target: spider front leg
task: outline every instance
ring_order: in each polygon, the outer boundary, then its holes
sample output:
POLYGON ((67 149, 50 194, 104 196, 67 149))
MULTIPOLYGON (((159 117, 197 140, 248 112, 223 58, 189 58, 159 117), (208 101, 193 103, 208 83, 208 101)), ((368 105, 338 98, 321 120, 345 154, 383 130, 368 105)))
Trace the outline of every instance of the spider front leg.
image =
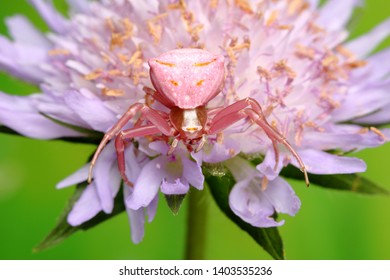
POLYGON ((302 160, 298 154, 295 150, 282 134, 269 124, 264 117, 264 116, 259 115, 254 109, 249 109, 249 108, 244 110, 244 113, 253 121, 262 128, 269 138, 272 140, 275 152, 275 154, 278 152, 275 141, 277 141, 283 144, 292 154, 296 159, 299 165, 301 170, 304 174, 305 182, 308 187, 310 185, 306 168, 302 160))
POLYGON ((158 131, 164 134, 169 136, 173 134, 173 129, 160 113, 144 104, 140 103, 137 103, 132 105, 113 127, 107 131, 99 145, 92 159, 91 164, 89 170, 88 179, 88 183, 91 183, 93 174, 93 169, 100 154, 107 143, 114 137, 118 135, 118 134, 127 123, 139 112, 141 112, 140 119, 145 119, 149 121, 156 127, 158 127, 158 131))
POLYGON ((92 180, 93 170, 94 167, 98 158, 106 144, 115 136, 119 133, 119 132, 134 116, 141 108, 146 105, 140 103, 136 103, 129 107, 129 108, 126 112, 113 127, 108 130, 104 136, 97 149, 95 152, 90 165, 88 177, 88 183, 91 183, 92 180))
POLYGON ((207 134, 215 134, 225 129, 231 125, 244 118, 248 117, 255 123, 262 128, 272 142, 275 153, 275 161, 277 166, 279 159, 279 152, 277 146, 277 142, 282 143, 292 154, 297 160, 302 172, 304 173, 305 181, 306 185, 309 186, 309 181, 305 165, 298 154, 282 134, 268 123, 266 119, 259 103, 255 100, 251 98, 246 98, 235 103, 219 111, 212 120, 207 134))
POLYGON ((139 127, 121 131, 116 137, 115 142, 115 146, 117 157, 118 167, 121 176, 125 183, 131 187, 133 187, 133 183, 127 178, 126 172, 124 152, 125 148, 125 142, 136 137, 141 137, 156 134, 162 132, 154 125, 150 125, 148 126, 139 127))

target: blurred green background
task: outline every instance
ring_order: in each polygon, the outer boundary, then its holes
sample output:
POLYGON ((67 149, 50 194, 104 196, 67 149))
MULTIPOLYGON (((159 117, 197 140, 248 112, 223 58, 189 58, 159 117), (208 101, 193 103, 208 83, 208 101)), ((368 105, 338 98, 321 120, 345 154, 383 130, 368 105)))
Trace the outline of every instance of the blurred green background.
MULTIPOLYGON (((32 248, 37 245, 55 224, 56 219, 73 191, 73 187, 63 190, 55 190, 56 183, 83 165, 94 149, 94 146, 73 144, 57 141, 42 141, 0 134, 0 259, 181 259, 184 255, 186 211, 186 204, 177 216, 173 216, 166 206, 165 201, 161 199, 155 220, 146 226, 146 234, 142 243, 135 245, 131 243, 127 216, 123 214, 88 231, 78 233, 56 247, 40 253, 32 253, 32 248)), ((291 182, 302 202, 302 207, 296 217, 286 217, 286 223, 280 230, 284 241, 287 259, 390 259, 390 197, 367 196, 323 189, 313 186, 307 189, 303 185, 291 182)), ((208 231, 206 259, 266 259, 270 258, 248 235, 240 230, 221 213, 212 200, 208 202, 210 210, 207 222, 208 231)), ((382 21, 390 16, 389 2, 385 0, 367 0, 364 8, 357 11, 351 25, 353 37, 363 34, 382 21)), ((366 150, 355 155, 367 161, 368 166, 366 177, 390 189, 389 165, 390 149, 389 144, 376 149, 366 150)), ((24 14, 30 18, 39 29, 47 31, 47 27, 34 9, 25 0, 11 1, 1 0, 0 19, 0 34, 7 34, 3 18, 17 14, 24 14)), ((8 93, 21 94, 36 92, 37 89, 0 72, 0 90, 8 93)), ((64 0, 54 1, 60 9, 65 10, 64 0)), ((390 46, 389 39, 380 48, 390 46)))

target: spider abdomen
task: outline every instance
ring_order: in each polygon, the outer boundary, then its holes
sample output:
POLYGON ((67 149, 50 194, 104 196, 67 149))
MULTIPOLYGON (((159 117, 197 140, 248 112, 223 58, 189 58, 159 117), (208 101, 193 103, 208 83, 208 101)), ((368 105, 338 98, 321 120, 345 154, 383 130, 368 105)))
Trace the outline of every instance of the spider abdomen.
MULTIPOLYGON (((220 55, 215 55, 207 51, 200 49, 179 49, 167 52, 155 58, 149 60, 151 81, 157 92, 163 95, 165 100, 158 100, 162 103, 171 107, 170 103, 182 109, 193 109, 206 104, 220 92, 223 85, 224 77, 224 57, 220 55)), ((155 98, 158 99, 160 95, 156 95, 155 98)))

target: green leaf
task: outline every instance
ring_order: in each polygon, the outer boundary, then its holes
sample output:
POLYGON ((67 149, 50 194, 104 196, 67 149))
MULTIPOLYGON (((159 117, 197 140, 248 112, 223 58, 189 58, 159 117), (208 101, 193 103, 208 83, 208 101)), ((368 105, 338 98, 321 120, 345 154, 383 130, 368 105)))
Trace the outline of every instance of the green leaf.
POLYGON ((282 239, 276 227, 270 228, 257 228, 245 222, 233 213, 229 205, 228 200, 230 192, 234 185, 235 181, 231 173, 227 170, 221 171, 220 167, 216 169, 220 171, 216 173, 214 168, 211 169, 204 166, 203 171, 204 175, 213 197, 219 207, 226 215, 230 219, 243 230, 247 232, 257 243, 275 259, 284 259, 284 252, 282 239))
POLYGON ((185 194, 181 195, 165 195, 166 200, 169 207, 174 215, 177 215, 179 211, 183 201, 185 197, 185 194))
POLYGON ((45 250, 54 246, 60 243, 76 232, 80 230, 86 230, 98 225, 103 222, 114 217, 119 214, 125 210, 122 191, 119 192, 115 199, 114 204, 114 208, 111 214, 107 214, 102 211, 98 213, 95 217, 77 227, 74 227, 68 224, 67 217, 73 206, 79 198, 86 187, 87 183, 85 182, 78 185, 75 192, 68 202, 68 203, 60 217, 57 224, 54 228, 39 245, 34 248, 33 252, 39 252, 45 250))
MULTIPOLYGON (((343 174, 325 175, 309 174, 309 178, 310 182, 321 187, 340 190, 349 191, 358 193, 367 194, 374 195, 372 194, 389 195, 390 193, 388 190, 369 180, 363 177, 358 174, 343 174)), ((289 165, 281 171, 280 175, 284 177, 289 178, 300 180, 304 179, 302 172, 297 168, 291 165, 289 165)))

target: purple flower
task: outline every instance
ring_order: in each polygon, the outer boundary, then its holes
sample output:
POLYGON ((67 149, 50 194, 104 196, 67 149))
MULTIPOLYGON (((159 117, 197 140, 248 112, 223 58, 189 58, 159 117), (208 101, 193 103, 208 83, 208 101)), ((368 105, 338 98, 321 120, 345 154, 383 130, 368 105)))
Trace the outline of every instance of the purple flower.
POLYGON ((297 213, 300 207, 301 203, 291 187, 286 181, 278 177, 269 182, 266 178, 247 162, 243 158, 236 157, 226 162, 227 167, 232 171, 233 175, 237 182, 230 194, 229 201, 229 205, 234 213, 248 223, 256 227, 273 227, 282 225, 285 221, 276 222, 272 217, 275 211, 278 213, 285 213, 293 216, 297 213))
MULTIPOLYGON (((268 122, 285 137, 301 157, 308 171, 315 174, 333 174, 363 172, 367 167, 361 159, 332 154, 325 151, 336 150, 344 152, 378 146, 386 142, 390 136, 389 129, 379 130, 370 126, 390 122, 389 67, 390 49, 373 54, 373 49, 390 33, 390 21, 385 21, 367 34, 349 42, 345 26, 355 7, 361 3, 356 0, 329 0, 321 8, 316 0, 300 1, 188 1, 123 1, 119 0, 107 1, 68 0, 70 8, 69 19, 56 11, 51 1, 30 0, 52 30, 47 34, 41 34, 24 16, 13 16, 6 21, 12 39, 0 36, 0 69, 29 82, 39 85, 41 93, 21 97, 0 93, 0 123, 28 137, 44 139, 87 136, 80 132, 56 123, 52 119, 90 130, 105 132, 114 125, 132 103, 147 102, 142 87, 152 87, 148 72, 147 60, 169 50, 180 47, 204 48, 211 52, 225 56, 227 75, 222 93, 208 103, 208 107, 225 106, 237 100, 249 97, 260 103, 268 122)), ((289 152, 280 147, 279 158, 277 162, 272 142, 262 130, 245 119, 228 128, 221 134, 210 136, 203 149, 199 153, 190 152, 180 145, 173 154, 167 155, 169 140, 156 137, 138 138, 125 149, 126 173, 134 187, 123 186, 124 199, 134 242, 140 242, 143 236, 143 226, 146 215, 151 222, 156 212, 159 191, 167 195, 186 194, 192 186, 200 190, 203 186, 202 164, 223 162, 231 171, 237 182, 230 195, 229 201, 232 210, 245 221, 257 227, 269 227, 283 224, 272 219, 274 212, 295 215, 301 204, 289 184, 278 175, 287 164, 299 165, 289 152), (264 154, 264 161, 254 168, 239 156, 242 154, 264 154)), ((96 163, 93 182, 88 185, 68 217, 68 222, 75 226, 84 223, 101 211, 112 213, 114 200, 122 184, 118 169, 114 145, 109 143, 96 163)), ((88 174, 88 164, 58 184, 59 188, 86 181, 88 174)), ((155 102, 150 106, 164 110, 164 106, 155 102)), ((132 120, 125 128, 133 127, 137 120, 132 120)))
POLYGON ((158 191, 161 188, 161 192, 167 195, 173 195, 186 194, 189 190, 191 185, 200 190, 203 189, 204 178, 200 166, 196 163, 190 160, 188 152, 182 148, 178 147, 173 155, 167 155, 169 147, 166 143, 160 142, 153 142, 148 146, 155 152, 148 155, 152 156, 156 154, 160 155, 149 161, 143 168, 138 177, 134 181, 134 190, 126 199, 126 205, 132 209, 137 210, 141 207, 145 207, 149 205, 153 199, 157 199, 158 191))

